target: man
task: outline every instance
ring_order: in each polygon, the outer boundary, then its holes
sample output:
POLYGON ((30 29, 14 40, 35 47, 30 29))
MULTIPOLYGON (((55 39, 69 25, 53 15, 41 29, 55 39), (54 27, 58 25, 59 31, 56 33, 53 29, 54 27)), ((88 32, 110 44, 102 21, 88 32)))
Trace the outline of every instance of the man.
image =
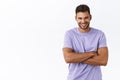
POLYGON ((68 80, 102 80, 102 76, 100 66, 105 66, 107 64, 108 58, 108 50, 106 42, 106 39, 104 33, 100 30, 90 27, 90 22, 92 17, 90 13, 90 10, 88 6, 84 4, 77 6, 76 10, 76 14, 75 18, 77 22, 79 27, 76 27, 67 31, 65 35, 64 42, 63 50, 64 58, 67 64, 68 62, 69 64, 69 69, 68 80))

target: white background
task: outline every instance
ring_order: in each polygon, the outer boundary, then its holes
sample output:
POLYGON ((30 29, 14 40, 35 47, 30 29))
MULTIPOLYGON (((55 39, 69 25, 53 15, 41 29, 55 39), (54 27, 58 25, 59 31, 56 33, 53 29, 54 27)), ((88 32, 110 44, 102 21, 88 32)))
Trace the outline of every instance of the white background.
POLYGON ((77 26, 77 25, 74 18, 75 14, 75 8, 80 4, 86 4, 90 6, 92 17, 91 26, 100 29, 105 32, 109 49, 109 61, 107 66, 103 67, 102 66, 103 80, 120 79, 119 75, 120 73, 120 62, 119 64, 120 58, 120 48, 119 50, 120 40, 119 36, 120 32, 119 30, 120 28, 120 7, 119 5, 120 1, 118 0, 0 0, 0 80, 65 80, 68 72, 67 64, 65 62, 63 58, 62 49, 63 42, 64 32, 69 29, 77 26))

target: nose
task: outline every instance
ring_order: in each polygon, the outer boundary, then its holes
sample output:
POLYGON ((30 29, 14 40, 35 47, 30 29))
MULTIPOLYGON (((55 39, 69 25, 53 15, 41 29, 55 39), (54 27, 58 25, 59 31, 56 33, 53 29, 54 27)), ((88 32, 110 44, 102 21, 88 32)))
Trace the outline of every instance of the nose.
POLYGON ((82 19, 81 22, 84 23, 85 23, 85 19, 82 19))

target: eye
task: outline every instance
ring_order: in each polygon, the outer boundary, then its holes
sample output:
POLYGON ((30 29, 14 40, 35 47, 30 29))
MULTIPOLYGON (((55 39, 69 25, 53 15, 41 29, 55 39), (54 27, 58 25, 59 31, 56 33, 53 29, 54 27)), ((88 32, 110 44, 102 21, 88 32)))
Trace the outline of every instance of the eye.
POLYGON ((81 17, 77 18, 81 20, 82 18, 81 17))
POLYGON ((88 17, 88 16, 84 18, 86 19, 90 18, 88 17))

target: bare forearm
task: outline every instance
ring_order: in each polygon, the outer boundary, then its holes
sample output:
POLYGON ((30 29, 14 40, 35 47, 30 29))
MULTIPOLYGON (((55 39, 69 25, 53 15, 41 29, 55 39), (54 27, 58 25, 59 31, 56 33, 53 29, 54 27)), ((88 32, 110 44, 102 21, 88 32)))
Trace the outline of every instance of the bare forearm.
POLYGON ((99 54, 95 56, 84 61, 82 62, 87 64, 96 65, 105 66, 107 64, 108 60, 108 51, 107 47, 101 47, 103 48, 99 48, 97 54, 99 54))
POLYGON ((89 59, 89 58, 94 56, 95 55, 91 52, 83 53, 78 53, 73 52, 69 53, 68 55, 66 55, 65 59, 67 63, 78 63, 86 60, 89 59))
POLYGON ((95 52, 91 52, 79 53, 75 52, 70 48, 63 48, 64 58, 67 64, 68 63, 79 63, 84 61, 96 55, 96 53, 95 52))
POLYGON ((106 61, 102 60, 99 56, 95 56, 97 57, 90 58, 82 62, 84 63, 92 65, 101 66, 105 66, 106 65, 106 61))

